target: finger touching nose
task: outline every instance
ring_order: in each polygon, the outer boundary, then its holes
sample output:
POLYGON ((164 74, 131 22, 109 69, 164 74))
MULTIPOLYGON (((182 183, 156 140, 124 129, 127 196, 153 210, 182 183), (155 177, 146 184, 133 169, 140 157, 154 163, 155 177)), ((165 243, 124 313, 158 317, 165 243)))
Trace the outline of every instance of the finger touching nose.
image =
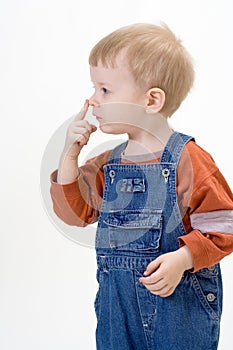
POLYGON ((98 105, 98 103, 95 97, 95 94, 93 95, 89 98, 89 106, 94 106, 98 105))

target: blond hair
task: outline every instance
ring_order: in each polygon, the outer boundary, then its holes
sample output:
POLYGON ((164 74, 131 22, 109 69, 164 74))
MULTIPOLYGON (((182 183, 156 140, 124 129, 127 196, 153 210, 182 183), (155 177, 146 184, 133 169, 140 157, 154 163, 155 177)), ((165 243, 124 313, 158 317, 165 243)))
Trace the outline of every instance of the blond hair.
POLYGON ((166 98, 164 106, 160 112, 167 116, 171 116, 178 108, 192 87, 194 79, 194 71, 191 57, 180 41, 165 24, 158 25, 139 23, 121 28, 111 33, 98 42, 91 51, 89 58, 89 64, 92 66, 97 66, 99 61, 106 67, 115 67, 116 56, 125 48, 125 53, 126 63, 138 86, 147 88, 158 87, 164 91, 166 98))

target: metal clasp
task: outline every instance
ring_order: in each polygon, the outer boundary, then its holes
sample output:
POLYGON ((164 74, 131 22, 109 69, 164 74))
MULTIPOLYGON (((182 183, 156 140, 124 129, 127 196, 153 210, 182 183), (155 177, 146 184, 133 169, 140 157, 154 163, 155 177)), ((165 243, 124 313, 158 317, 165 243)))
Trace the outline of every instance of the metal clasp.
POLYGON ((168 181, 169 176, 170 174, 170 170, 168 168, 164 168, 162 171, 162 174, 164 178, 165 183, 169 182, 168 181))
POLYGON ((109 173, 109 175, 111 179, 111 185, 113 182, 116 174, 114 170, 110 170, 109 173))

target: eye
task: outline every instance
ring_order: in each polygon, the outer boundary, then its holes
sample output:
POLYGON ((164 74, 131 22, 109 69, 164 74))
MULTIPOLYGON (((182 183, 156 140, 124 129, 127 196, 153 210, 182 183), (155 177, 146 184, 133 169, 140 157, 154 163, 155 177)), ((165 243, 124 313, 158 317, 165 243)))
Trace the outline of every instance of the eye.
POLYGON ((111 91, 103 87, 102 90, 104 93, 105 94, 109 94, 110 92, 111 91))

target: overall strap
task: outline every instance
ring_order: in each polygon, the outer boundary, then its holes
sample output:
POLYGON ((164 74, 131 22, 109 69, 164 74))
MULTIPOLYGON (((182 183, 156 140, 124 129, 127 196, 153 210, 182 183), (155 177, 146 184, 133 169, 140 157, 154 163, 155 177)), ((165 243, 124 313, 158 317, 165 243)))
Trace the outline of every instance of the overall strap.
POLYGON ((161 159, 161 163, 166 163, 166 162, 170 163, 174 163, 178 164, 181 154, 186 143, 191 140, 194 141, 196 140, 191 136, 186 135, 175 131, 170 137, 164 149, 161 159))
MULTIPOLYGON (((186 143, 191 140, 195 141, 195 139, 191 136, 186 135, 175 131, 170 137, 164 149, 161 159, 160 163, 174 163, 178 164, 181 154, 186 143)), ((111 153, 109 158, 108 163, 113 164, 120 164, 121 154, 126 147, 128 142, 129 141, 127 141, 120 144, 113 149, 111 153)))
POLYGON ((123 152, 127 145, 128 141, 127 141, 125 142, 124 142, 115 147, 112 151, 109 157, 108 163, 111 164, 119 164, 120 162, 122 152, 123 152))

